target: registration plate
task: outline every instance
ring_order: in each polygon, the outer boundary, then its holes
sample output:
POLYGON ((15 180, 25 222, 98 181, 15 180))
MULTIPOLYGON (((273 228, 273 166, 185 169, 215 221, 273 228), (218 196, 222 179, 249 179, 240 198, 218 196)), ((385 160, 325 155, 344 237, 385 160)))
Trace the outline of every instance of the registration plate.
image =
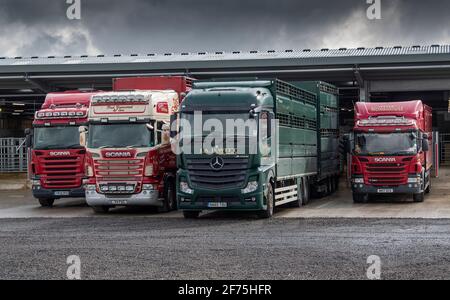
POLYGON ((125 200, 114 200, 110 202, 112 203, 110 204, 117 205, 127 205, 128 202, 125 200))
POLYGON ((225 208, 227 207, 227 203, 225 202, 209 202, 208 205, 209 208, 225 208))
POLYGON ((56 196, 69 196, 70 192, 68 191, 55 191, 54 194, 56 196))
POLYGON ((380 193, 392 193, 395 191, 392 189, 378 189, 377 192, 380 193))

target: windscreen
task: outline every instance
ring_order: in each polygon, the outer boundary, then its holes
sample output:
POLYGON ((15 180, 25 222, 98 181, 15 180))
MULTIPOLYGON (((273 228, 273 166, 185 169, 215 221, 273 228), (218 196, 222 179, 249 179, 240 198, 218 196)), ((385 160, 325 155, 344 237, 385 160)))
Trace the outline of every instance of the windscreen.
POLYGON ((410 155, 416 154, 418 150, 417 137, 417 133, 413 132, 406 133, 387 133, 383 134, 377 133, 357 133, 355 137, 355 153, 359 155, 389 155, 393 156, 410 155))
POLYGON ((79 142, 79 135, 78 126, 63 126, 59 127, 41 127, 35 128, 34 133, 34 149, 37 150, 66 149, 73 149, 82 148, 79 142))
POLYGON ((142 147, 154 147, 153 131, 147 127, 147 124, 131 124, 127 123, 125 124, 93 124, 89 126, 88 148, 122 148, 131 147, 135 148, 142 147))

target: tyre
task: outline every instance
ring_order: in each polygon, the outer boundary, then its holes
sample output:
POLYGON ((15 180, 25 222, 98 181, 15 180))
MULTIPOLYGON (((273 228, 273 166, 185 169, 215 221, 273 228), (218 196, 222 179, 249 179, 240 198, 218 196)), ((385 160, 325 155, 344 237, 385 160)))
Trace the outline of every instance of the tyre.
POLYGON ((304 189, 303 193, 304 197, 303 201, 303 205, 307 205, 310 201, 311 197, 311 193, 309 183, 307 178, 304 178, 303 185, 304 189))
POLYGON ((176 199, 176 195, 175 186, 173 181, 168 181, 165 188, 164 196, 163 207, 158 208, 159 213, 160 212, 169 212, 173 210, 176 210, 177 206, 176 199))
POLYGON ((431 193, 431 187, 432 189, 431 184, 431 178, 429 178, 429 181, 428 186, 425 190, 426 195, 427 194, 431 193))
POLYGON ((334 193, 334 184, 332 179, 331 177, 327 179, 328 183, 328 191, 327 195, 330 195, 334 193))
POLYGON ((369 196, 370 195, 366 194, 353 193, 353 202, 356 203, 367 203, 369 200, 369 196))
POLYGON ((200 211, 183 211, 183 215, 185 219, 195 219, 199 217, 200 211))
POLYGON ((274 208, 274 191, 273 187, 271 183, 267 183, 268 187, 267 190, 267 194, 264 196, 267 208, 264 210, 259 212, 259 217, 265 219, 270 218, 273 216, 274 208))
POLYGON ((292 202, 290 203, 290 207, 293 207, 298 208, 302 206, 304 202, 304 186, 303 188, 304 182, 302 178, 299 178, 298 190, 297 191, 298 195, 297 197, 297 201, 292 202))
POLYGON ((41 198, 37 200, 39 201, 39 202, 42 207, 52 207, 54 203, 54 200, 56 199, 45 198, 41 198))
POLYGON ((110 208, 111 207, 105 206, 93 206, 92 208, 95 213, 104 214, 104 213, 108 213, 110 208))
POLYGON ((335 182, 335 191, 339 191, 340 178, 341 177, 337 176, 334 178, 335 182))
POLYGON ((422 193, 416 194, 413 195, 413 200, 415 203, 419 203, 424 202, 425 194, 423 191, 422 193))

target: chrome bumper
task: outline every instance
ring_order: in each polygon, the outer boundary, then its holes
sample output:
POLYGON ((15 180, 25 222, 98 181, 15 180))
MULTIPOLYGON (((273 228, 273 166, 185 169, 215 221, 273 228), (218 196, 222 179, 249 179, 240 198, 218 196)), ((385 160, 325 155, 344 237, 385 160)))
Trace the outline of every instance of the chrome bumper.
POLYGON ((155 206, 159 207, 163 206, 163 201, 159 197, 159 192, 155 190, 145 190, 138 194, 124 195, 119 194, 117 195, 107 195, 98 193, 95 191, 86 191, 86 201, 89 206, 155 206))

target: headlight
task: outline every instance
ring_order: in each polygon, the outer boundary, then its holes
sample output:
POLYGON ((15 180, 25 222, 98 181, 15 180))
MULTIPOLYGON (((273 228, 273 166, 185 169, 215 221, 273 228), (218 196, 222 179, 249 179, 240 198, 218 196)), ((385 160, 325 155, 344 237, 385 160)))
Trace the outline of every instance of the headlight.
POLYGON ((252 181, 250 182, 249 182, 245 189, 243 189, 240 191, 244 194, 251 193, 257 190, 258 188, 258 182, 256 181, 252 181))
POLYGON ((100 190, 103 192, 108 192, 109 188, 107 185, 104 185, 100 187, 100 190))
POLYGON ((353 179, 354 183, 360 184, 364 184, 364 178, 355 178, 353 179))
POLYGON ((193 194, 193 191, 189 186, 187 182, 180 182, 180 191, 187 194, 193 194))
POLYGON ((96 185, 86 185, 86 190, 89 191, 95 191, 96 189, 96 185))
POLYGON ((40 186, 41 184, 40 185, 40 180, 33 180, 32 179, 31 184, 35 186, 40 186))
POLYGON ((419 183, 420 181, 420 177, 412 177, 408 178, 408 183, 419 183))
POLYGON ((143 190, 155 190, 155 188, 153 184, 143 184, 143 190))
POLYGON ((145 168, 145 170, 144 175, 147 176, 152 176, 153 174, 153 165, 147 165, 145 168))
POLYGON ((88 165, 86 167, 86 176, 91 177, 93 177, 94 176, 94 172, 92 166, 88 165))

